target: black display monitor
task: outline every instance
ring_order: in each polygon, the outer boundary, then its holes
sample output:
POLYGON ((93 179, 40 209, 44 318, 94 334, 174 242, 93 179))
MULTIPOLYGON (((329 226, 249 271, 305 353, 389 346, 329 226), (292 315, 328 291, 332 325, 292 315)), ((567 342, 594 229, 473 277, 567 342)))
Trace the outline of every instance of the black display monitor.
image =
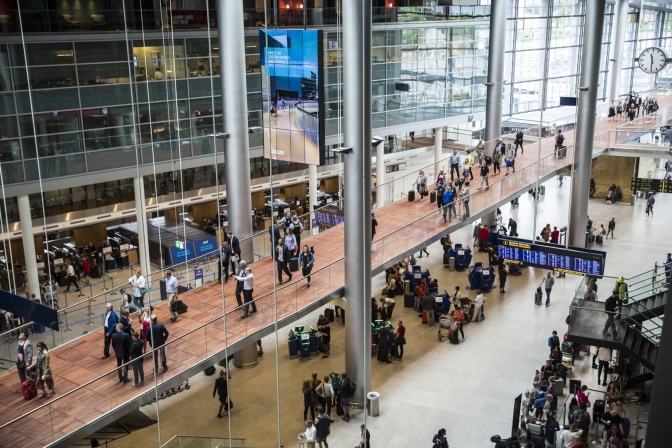
POLYGON ((500 258, 507 262, 546 269, 558 272, 599 277, 603 277, 606 258, 606 252, 588 249, 564 246, 556 244, 499 236, 498 241, 498 254, 500 258))

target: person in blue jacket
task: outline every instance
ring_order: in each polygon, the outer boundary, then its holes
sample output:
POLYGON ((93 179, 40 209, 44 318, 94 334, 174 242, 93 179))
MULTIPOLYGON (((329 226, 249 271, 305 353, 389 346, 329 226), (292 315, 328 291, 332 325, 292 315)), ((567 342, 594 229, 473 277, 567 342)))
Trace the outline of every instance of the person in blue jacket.
POLYGON ((312 251, 310 251, 307 245, 304 245, 302 253, 299 256, 299 266, 302 270, 302 275, 307 278, 306 288, 310 288, 310 281, 311 279, 310 274, 314 264, 315 259, 312 251))
POLYGON ((444 223, 446 222, 447 214, 449 214, 448 221, 452 220, 452 216, 456 216, 453 200, 454 202, 453 192, 451 188, 447 188, 444 193, 443 198, 444 207, 443 211, 443 215, 444 223))
POLYGON ((113 310, 113 307, 111 303, 106 303, 106 311, 103 317, 104 323, 104 342, 105 340, 104 349, 104 356, 100 359, 105 359, 110 357, 110 352, 109 352, 112 336, 116 331, 116 325, 118 322, 118 318, 116 314, 113 310))

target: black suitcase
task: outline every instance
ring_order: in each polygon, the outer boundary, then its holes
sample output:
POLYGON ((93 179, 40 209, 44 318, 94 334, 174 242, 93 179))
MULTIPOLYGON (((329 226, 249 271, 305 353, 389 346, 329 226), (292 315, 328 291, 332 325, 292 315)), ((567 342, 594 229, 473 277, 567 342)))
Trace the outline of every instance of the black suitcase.
POLYGON ((486 165, 490 166, 492 163, 492 158, 490 156, 486 156, 485 159, 486 165))
POLYGON ((206 376, 210 376, 214 374, 216 372, 216 368, 214 365, 209 367, 205 369, 204 368, 204 372, 206 376))
POLYGON ((289 264, 289 268, 290 272, 294 272, 299 270, 299 262, 298 258, 291 258, 289 264))
POLYGON ((340 400, 340 395, 337 400, 336 411, 337 415, 341 416, 345 414, 340 400))
POLYGON ((430 194, 430 201, 431 203, 435 203, 436 201, 436 191, 432 191, 430 194))
POLYGON ((404 307, 408 307, 412 308, 414 305, 415 297, 413 293, 405 293, 404 296, 404 307))
POLYGON ((176 300, 172 303, 171 307, 171 311, 177 312, 179 315, 188 311, 188 307, 185 303, 180 300, 176 300))
POLYGON ((326 319, 328 319, 329 323, 334 322, 334 313, 332 309, 328 308, 327 307, 324 311, 324 315, 326 319))
POLYGON ((408 200, 409 202, 413 202, 415 199, 415 192, 416 191, 412 190, 408 192, 408 200))

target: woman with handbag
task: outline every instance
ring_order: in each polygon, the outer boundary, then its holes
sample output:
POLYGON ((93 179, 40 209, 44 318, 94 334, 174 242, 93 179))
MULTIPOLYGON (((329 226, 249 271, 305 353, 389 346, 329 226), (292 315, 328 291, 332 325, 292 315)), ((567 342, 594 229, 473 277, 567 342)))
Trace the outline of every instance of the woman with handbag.
POLYGON ((26 368, 29 370, 34 370, 37 381, 36 388, 43 392, 37 397, 41 398, 50 397, 55 394, 54 384, 50 367, 50 356, 46 344, 40 341, 36 344, 38 351, 37 356, 33 358, 32 363, 26 368), (48 391, 49 389, 49 394, 45 391, 45 384, 48 391))
POLYGON ((314 265, 314 255, 309 249, 307 245, 304 245, 303 250, 299 257, 299 266, 302 270, 302 275, 307 278, 307 283, 306 288, 309 288, 311 279, 310 274, 314 265))
MULTIPOLYGON (((33 357, 33 348, 31 343, 28 339, 28 333, 26 330, 22 330, 19 334, 19 340, 17 350, 18 355, 17 358, 17 371, 22 384, 27 379, 26 372, 26 368, 31 364, 33 357)), ((22 392, 21 388, 18 392, 22 392)))
POLYGON ((427 182, 427 178, 425 175, 423 170, 420 170, 418 177, 414 185, 417 185, 417 191, 420 196, 420 200, 423 200, 425 195, 427 195, 427 188, 426 190, 427 182))
MULTIPOLYGON (((298 250, 296 238, 289 228, 287 227, 285 230, 284 245, 293 257, 296 255, 298 250)), ((290 260, 285 260, 288 265, 290 260)))

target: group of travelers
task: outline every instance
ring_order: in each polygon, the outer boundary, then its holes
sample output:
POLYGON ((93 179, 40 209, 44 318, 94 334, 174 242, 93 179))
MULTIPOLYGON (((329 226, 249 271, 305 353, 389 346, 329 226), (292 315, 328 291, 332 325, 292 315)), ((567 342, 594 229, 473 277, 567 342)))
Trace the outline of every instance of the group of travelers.
POLYGON ((635 117, 640 117, 640 111, 642 111, 642 116, 654 113, 659 110, 659 106, 656 100, 647 96, 643 99, 632 91, 624 99, 617 102, 612 100, 609 108, 608 115, 609 121, 626 121, 628 120, 633 121, 635 117))

